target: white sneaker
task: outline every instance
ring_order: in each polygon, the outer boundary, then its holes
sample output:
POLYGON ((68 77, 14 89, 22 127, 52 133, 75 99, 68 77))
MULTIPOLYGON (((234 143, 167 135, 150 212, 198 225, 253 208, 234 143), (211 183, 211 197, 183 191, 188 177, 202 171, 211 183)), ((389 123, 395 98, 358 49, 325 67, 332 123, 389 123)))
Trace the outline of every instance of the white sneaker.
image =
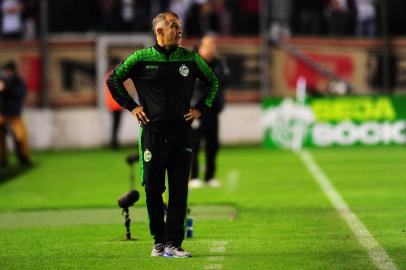
POLYGON ((185 258, 192 257, 192 255, 191 253, 186 251, 179 246, 166 246, 165 248, 165 252, 163 256, 166 257, 171 258, 169 257, 180 258, 185 258))
POLYGON ((189 182, 189 187, 192 188, 202 188, 204 185, 203 181, 199 180, 201 179, 195 178, 193 180, 192 178, 189 182))
POLYGON ((165 245, 163 243, 159 243, 154 245, 152 250, 151 253, 151 257, 159 257, 164 255, 165 251, 165 245))
POLYGON ((210 187, 217 188, 221 187, 221 182, 219 180, 212 178, 214 179, 210 179, 207 183, 208 186, 210 187))

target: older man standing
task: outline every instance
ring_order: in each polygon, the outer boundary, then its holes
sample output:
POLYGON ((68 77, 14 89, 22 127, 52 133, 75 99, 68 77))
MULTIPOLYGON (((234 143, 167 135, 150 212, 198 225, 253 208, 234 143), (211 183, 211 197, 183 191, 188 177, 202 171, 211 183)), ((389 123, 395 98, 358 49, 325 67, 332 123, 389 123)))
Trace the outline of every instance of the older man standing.
POLYGON ((126 58, 115 70, 108 80, 108 85, 115 100, 123 107, 132 112, 141 124, 139 144, 141 163, 141 172, 146 194, 146 200, 150 223, 150 230, 154 240, 154 246, 151 252, 151 256, 160 256, 185 258, 193 255, 181 247, 184 237, 184 229, 187 207, 188 181, 190 169, 192 151, 191 146, 191 124, 194 119, 198 118, 212 106, 218 87, 218 79, 206 62, 194 51, 179 47, 182 33, 181 22, 178 16, 171 12, 164 12, 159 14, 153 19, 152 28, 156 38, 156 46, 136 51, 126 58), (196 78, 206 81, 210 86, 208 92, 202 98, 195 107, 191 108, 190 103, 196 78), (135 103, 123 86, 123 82, 128 78, 132 79, 138 93, 140 104, 135 103), (165 176, 167 172, 168 178, 169 198, 166 221, 164 217, 164 206, 162 194, 165 190, 165 176))

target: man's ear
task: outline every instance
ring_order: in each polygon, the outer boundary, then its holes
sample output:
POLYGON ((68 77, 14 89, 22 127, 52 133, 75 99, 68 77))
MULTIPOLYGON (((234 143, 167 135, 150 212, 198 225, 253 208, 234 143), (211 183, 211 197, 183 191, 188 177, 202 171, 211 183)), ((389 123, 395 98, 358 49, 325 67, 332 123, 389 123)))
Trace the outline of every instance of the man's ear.
POLYGON ((157 28, 156 33, 157 31, 157 35, 161 35, 162 37, 163 33, 163 28, 157 28))

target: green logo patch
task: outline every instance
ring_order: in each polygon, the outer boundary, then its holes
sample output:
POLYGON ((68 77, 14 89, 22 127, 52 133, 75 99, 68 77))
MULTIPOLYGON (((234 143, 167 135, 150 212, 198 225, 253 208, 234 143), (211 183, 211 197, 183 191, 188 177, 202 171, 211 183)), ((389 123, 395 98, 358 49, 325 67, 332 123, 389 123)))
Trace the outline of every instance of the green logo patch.
POLYGON ((147 149, 145 150, 143 155, 144 159, 145 162, 149 162, 152 158, 152 153, 147 149))
POLYGON ((184 77, 188 76, 189 72, 189 68, 184 64, 182 64, 179 69, 179 73, 184 77))

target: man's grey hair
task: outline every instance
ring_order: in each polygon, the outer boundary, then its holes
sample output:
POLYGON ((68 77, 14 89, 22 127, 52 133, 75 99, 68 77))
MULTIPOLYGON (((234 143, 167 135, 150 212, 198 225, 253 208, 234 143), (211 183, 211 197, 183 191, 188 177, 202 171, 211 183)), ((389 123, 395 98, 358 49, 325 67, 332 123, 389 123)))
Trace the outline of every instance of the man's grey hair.
POLYGON ((155 16, 152 22, 152 31, 155 36, 156 34, 156 30, 162 23, 166 24, 167 22, 167 17, 174 17, 178 19, 179 19, 179 17, 176 13, 169 11, 165 11, 167 12, 162 12, 155 16))

